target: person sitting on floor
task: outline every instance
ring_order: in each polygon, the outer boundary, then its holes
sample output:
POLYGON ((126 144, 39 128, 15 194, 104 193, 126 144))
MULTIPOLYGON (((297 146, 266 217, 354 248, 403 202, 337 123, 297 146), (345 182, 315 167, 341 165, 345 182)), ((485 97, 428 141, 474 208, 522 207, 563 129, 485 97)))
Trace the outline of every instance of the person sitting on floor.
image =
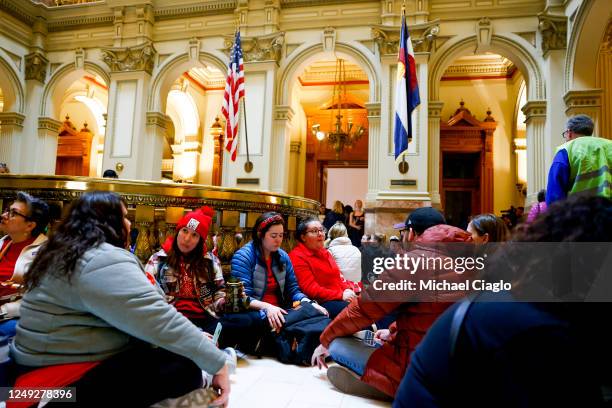
MULTIPOLYGON (((352 242, 348 236, 347 227, 338 221, 328 232, 329 240, 328 250, 332 255, 342 274, 344 279, 352 282, 360 282, 361 278, 361 252, 357 247, 353 246, 352 242)), ((357 294, 360 290, 360 287, 355 283, 353 289, 357 294)))
MULTIPOLYGON (((270 327, 278 332, 283 326, 288 309, 292 308, 294 303, 310 302, 309 298, 302 293, 298 285, 290 258, 284 250, 280 248, 285 234, 284 229, 285 223, 283 218, 280 214, 273 212, 266 212, 256 220, 252 233, 253 240, 242 247, 232 256, 231 269, 232 276, 243 283, 245 293, 249 298, 249 312, 233 314, 227 316, 240 330, 237 334, 242 338, 238 345, 244 351, 254 351, 256 343, 266 334, 270 332, 270 327)), ((317 304, 312 305, 324 315, 328 312, 317 304)))
MULTIPOLYGON (((0 241, 0 293, 3 298, 10 298, 16 296, 23 281, 23 276, 30 266, 40 247, 47 239, 44 233, 49 223, 49 206, 43 201, 24 192, 18 192, 15 201, 10 205, 9 209, 2 214, 0 221, 0 231, 6 234, 0 241)), ((0 306, 0 318, 5 321, 0 324, 0 336, 14 337, 18 318, 20 313, 20 300, 5 303, 0 306)))
POLYGON ((52 388, 76 387, 79 406, 116 406, 119 395, 122 406, 147 407, 166 398, 175 398, 201 387, 203 383, 202 370, 213 374, 212 385, 219 393, 214 405, 226 405, 230 390, 226 354, 217 348, 199 329, 167 302, 163 292, 145 272, 139 260, 126 249, 130 228, 126 206, 115 192, 86 192, 75 202, 46 245, 41 249, 24 277, 25 292, 15 341, 11 345, 11 355, 16 363, 17 379, 15 387, 52 388))
POLYGON ((301 222, 298 226, 295 234, 298 244, 289 254, 295 271, 299 286, 308 297, 318 302, 328 310, 330 318, 334 319, 336 315, 348 305, 348 301, 357 296, 347 281, 343 279, 340 270, 331 254, 324 248, 325 230, 317 218, 310 217, 301 222))
MULTIPOLYGON (((439 293, 446 302, 419 302, 417 297, 404 296, 404 292, 397 292, 402 296, 388 297, 384 293, 377 297, 370 292, 375 286, 371 285, 361 297, 349 304, 324 331, 320 338, 321 344, 315 351, 312 358, 312 364, 317 364, 319 368, 326 367, 325 357, 331 355, 332 359, 341 365, 328 367, 327 375, 331 383, 337 388, 345 393, 380 399, 393 397, 406 370, 412 353, 428 329, 439 315, 455 300, 460 298, 462 294, 439 293), (378 348, 370 347, 350 336, 396 310, 397 314, 396 322, 387 330, 378 331, 375 336, 384 344, 378 348)), ((403 236, 406 240, 414 243, 413 247, 407 256, 419 257, 446 258, 446 254, 426 244, 446 242, 460 243, 471 242, 471 236, 461 229, 448 225, 440 212, 430 207, 423 207, 413 211, 406 220, 406 226, 409 232, 403 236)), ((395 269, 381 273, 392 277, 391 281, 396 282, 413 276, 422 279, 426 273, 440 280, 454 280, 460 275, 451 270, 419 270, 411 276, 410 271, 395 269)))

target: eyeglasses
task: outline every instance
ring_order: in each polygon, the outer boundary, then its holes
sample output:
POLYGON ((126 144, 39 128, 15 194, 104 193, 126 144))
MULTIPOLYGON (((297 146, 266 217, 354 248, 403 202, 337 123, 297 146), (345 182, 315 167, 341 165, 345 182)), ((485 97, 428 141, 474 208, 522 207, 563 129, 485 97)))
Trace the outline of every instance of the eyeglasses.
POLYGON ((562 135, 562 137, 564 140, 568 138, 568 133, 571 131, 567 129, 564 131, 563 131, 561 135, 562 135))
POLYGON ((275 239, 279 238, 283 239, 285 235, 285 233, 269 233, 268 236, 273 239, 275 239))
POLYGON ((30 218, 27 215, 23 214, 12 208, 7 210, 2 214, 4 214, 8 213, 10 218, 15 218, 16 216, 20 216, 27 220, 30 218))
POLYGON ((325 235, 327 231, 324 229, 315 229, 311 230, 308 230, 305 232, 313 235, 317 235, 321 234, 325 235))

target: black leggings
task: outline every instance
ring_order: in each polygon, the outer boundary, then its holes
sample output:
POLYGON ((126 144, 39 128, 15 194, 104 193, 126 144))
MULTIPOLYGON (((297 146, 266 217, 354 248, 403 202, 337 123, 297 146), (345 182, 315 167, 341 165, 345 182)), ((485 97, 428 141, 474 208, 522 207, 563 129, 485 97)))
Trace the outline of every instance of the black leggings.
POLYGON ((123 406, 132 408, 137 407, 148 407, 167 398, 176 398, 188 393, 202 386, 202 371, 196 364, 187 358, 178 355, 161 348, 143 347, 123 352, 106 359, 90 370, 80 379, 67 387, 76 387, 76 402, 51 402, 45 406, 50 408, 63 407, 70 408, 85 407, 104 407, 123 406))

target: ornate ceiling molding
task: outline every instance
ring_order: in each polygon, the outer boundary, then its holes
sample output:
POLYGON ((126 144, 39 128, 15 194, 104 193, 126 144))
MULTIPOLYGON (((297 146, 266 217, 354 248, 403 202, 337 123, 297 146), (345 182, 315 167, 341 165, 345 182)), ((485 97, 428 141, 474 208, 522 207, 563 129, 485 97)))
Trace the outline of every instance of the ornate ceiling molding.
POLYGON ((459 59, 447 68, 443 76, 442 80, 461 79, 468 79, 471 77, 485 78, 487 77, 498 78, 502 77, 511 78, 517 70, 517 67, 508 59, 501 57, 495 60, 488 58, 471 58, 468 60, 459 59))
POLYGON ((32 12, 31 7, 26 7, 31 5, 26 2, 22 1, 17 2, 9 0, 0 0, 0 10, 4 11, 16 18, 18 20, 30 26, 34 24, 35 19, 36 19, 32 12))
POLYGON ((94 27, 112 25, 114 21, 114 16, 110 13, 109 15, 89 16, 80 16, 72 18, 62 18, 51 20, 47 23, 47 28, 48 32, 57 32, 77 29, 80 28, 90 28, 94 27))
POLYGON ((539 19, 538 29, 541 34, 541 45, 544 56, 551 50, 561 50, 567 48, 567 20, 566 16, 550 15, 543 13, 538 13, 538 21, 539 19))
MULTIPOLYGON (((284 43, 285 32, 278 32, 276 33, 254 37, 241 37, 242 44, 243 58, 245 63, 252 62, 275 61, 278 65, 282 56, 282 50, 284 43)), ((233 35, 229 36, 225 36, 224 50, 225 54, 229 56, 234 39, 233 35)))
POLYGON ((110 67, 112 72, 139 71, 144 71, 151 74, 154 66, 154 59, 156 52, 152 42, 146 42, 144 43, 133 47, 115 48, 102 48, 103 57, 103 61, 110 67))
MULTIPOLYGON (((439 33, 439 20, 435 20, 430 22, 421 24, 415 24, 410 27, 410 31, 414 52, 430 52, 434 49, 435 41, 439 33)), ((372 39, 377 43, 380 55, 397 55, 399 46, 400 27, 377 25, 371 28, 372 39)))
POLYGON ((36 80, 44 84, 46 77, 47 69, 49 62, 46 57, 42 54, 38 52, 34 52, 29 54, 24 57, 25 61, 25 80, 36 80))
POLYGON ((214 2, 207 2, 203 4, 199 4, 186 6, 178 6, 162 8, 156 8, 154 11, 154 16, 156 21, 187 17, 198 17, 206 15, 231 14, 233 13, 237 6, 237 0, 221 0, 214 2))
POLYGON ((281 0, 281 7, 284 8, 308 7, 317 6, 336 5, 341 4, 351 4, 368 2, 371 0, 281 0))

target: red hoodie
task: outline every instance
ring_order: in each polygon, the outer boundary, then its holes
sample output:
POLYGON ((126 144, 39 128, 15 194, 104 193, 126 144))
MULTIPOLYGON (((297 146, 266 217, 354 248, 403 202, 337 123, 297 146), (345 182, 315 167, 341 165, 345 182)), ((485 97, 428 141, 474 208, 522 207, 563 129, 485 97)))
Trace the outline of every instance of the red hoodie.
POLYGON ((324 248, 317 250, 309 250, 303 243, 299 243, 289 254, 299 286, 303 293, 309 298, 315 300, 320 303, 333 300, 342 300, 344 290, 350 287, 347 282, 343 282, 341 273, 335 261, 330 253, 324 248))

